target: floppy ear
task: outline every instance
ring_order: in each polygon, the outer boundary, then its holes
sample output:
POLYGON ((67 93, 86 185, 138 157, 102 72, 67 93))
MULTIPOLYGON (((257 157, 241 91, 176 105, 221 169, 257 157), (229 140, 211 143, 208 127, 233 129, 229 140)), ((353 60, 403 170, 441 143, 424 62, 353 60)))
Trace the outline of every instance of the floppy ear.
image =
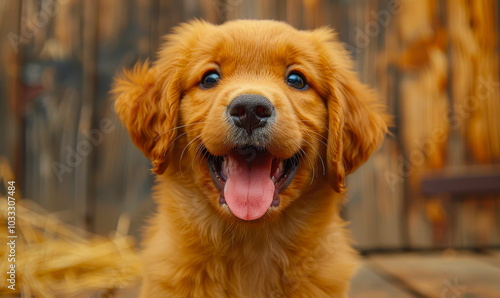
MULTIPOLYGON (((153 171, 158 174, 163 173, 166 168, 166 160, 165 153, 169 145, 173 140, 176 133, 174 128, 177 122, 177 112, 179 100, 179 93, 174 90, 175 84, 171 84, 171 92, 163 92, 163 78, 157 74, 157 67, 150 67, 149 62, 143 64, 137 63, 133 69, 129 71, 124 71, 123 77, 115 79, 112 93, 116 96, 115 109, 121 121, 125 124, 134 143, 153 163, 153 171)), ((169 80, 175 79, 173 74, 167 76, 169 80)))
POLYGON ((337 41, 333 32, 327 29, 318 29, 315 33, 319 35, 324 47, 324 57, 328 74, 325 79, 328 81, 326 93, 328 112, 328 138, 327 149, 328 171, 332 181, 332 186, 338 192, 345 192, 345 176, 356 169, 367 160, 372 153, 380 146, 387 131, 391 116, 385 113, 385 106, 377 102, 376 93, 360 82, 358 76, 352 69, 353 64, 348 53, 341 43, 337 41))

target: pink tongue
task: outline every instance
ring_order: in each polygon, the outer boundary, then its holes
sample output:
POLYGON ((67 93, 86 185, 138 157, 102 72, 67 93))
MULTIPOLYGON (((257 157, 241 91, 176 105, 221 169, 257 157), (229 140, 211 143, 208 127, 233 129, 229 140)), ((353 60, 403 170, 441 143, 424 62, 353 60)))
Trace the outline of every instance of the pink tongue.
POLYGON ((233 152, 229 154, 227 161, 227 176, 224 191, 225 200, 233 214, 239 218, 245 220, 252 220, 257 219, 264 215, 269 208, 273 199, 275 188, 274 184, 270 178, 272 159, 267 153, 258 153, 250 162, 246 160, 252 156, 244 155, 233 152))

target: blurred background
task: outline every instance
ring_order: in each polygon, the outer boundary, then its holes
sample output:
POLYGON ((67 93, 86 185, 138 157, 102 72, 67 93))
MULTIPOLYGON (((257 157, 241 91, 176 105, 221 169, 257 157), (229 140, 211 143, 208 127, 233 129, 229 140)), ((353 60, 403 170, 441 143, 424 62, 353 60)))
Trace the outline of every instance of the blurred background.
POLYGON ((114 114, 109 92, 113 77, 139 60, 154 59, 161 38, 180 22, 198 17, 217 24, 229 20, 242 18, 283 20, 300 29, 311 29, 326 25, 335 29, 354 59, 362 81, 377 89, 395 119, 395 126, 382 147, 365 165, 349 178, 348 201, 342 215, 349 221, 356 248, 364 253, 464 249, 476 252, 500 248, 500 104, 498 55, 499 9, 497 0, 279 0, 275 1, 253 0, 0 0, 0 170, 5 182, 15 176, 18 196, 32 200, 65 223, 104 237, 116 232, 120 216, 127 214, 128 233, 140 240, 144 220, 155 208, 149 196, 154 177, 150 174, 150 163, 134 145, 114 114))

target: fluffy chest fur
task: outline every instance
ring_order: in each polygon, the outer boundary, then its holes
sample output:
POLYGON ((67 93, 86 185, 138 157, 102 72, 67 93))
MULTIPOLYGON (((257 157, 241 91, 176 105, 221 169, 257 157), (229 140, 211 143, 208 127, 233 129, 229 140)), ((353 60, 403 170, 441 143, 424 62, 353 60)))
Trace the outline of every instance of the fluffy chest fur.
POLYGON ((148 270, 145 282, 152 285, 143 287, 148 292, 143 292, 143 296, 188 297, 201 297, 209 295, 219 297, 330 297, 334 294, 341 298, 347 290, 349 278, 357 267, 356 255, 347 242, 349 238, 343 227, 344 223, 337 215, 339 198, 331 191, 327 189, 317 190, 302 198, 304 203, 289 209, 286 216, 272 223, 256 223, 252 225, 242 222, 238 224, 228 224, 217 215, 199 194, 189 191, 189 186, 163 177, 159 177, 155 197, 159 205, 159 213, 152 219, 144 244, 145 248, 143 254, 148 270), (287 219, 292 216, 295 220, 287 219))

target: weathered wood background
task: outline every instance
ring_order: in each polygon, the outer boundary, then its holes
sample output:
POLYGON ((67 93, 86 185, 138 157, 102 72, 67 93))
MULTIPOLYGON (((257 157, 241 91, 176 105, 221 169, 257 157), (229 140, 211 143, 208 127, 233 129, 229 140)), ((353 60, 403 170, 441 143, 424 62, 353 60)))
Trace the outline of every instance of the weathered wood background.
POLYGON ((140 227, 154 208, 149 195, 153 178, 149 172, 149 163, 132 143, 114 115, 108 92, 114 75, 124 67, 130 67, 138 60, 153 57, 163 34, 180 22, 197 17, 216 23, 239 18, 267 18, 283 20, 303 30, 328 25, 336 29, 355 60, 363 81, 375 87, 395 117, 396 126, 378 153, 349 179, 349 202, 344 210, 358 247, 364 250, 388 249, 466 247, 491 247, 500 245, 500 195, 493 189, 482 189, 481 183, 472 183, 478 190, 422 193, 422 180, 463 175, 466 186, 471 176, 484 176, 500 186, 498 179, 500 156, 500 103, 498 70, 498 2, 493 0, 372 0, 279 0, 275 1, 209 0, 0 0, 0 155, 12 165, 24 197, 34 200, 67 221, 101 234, 114 230, 118 217, 126 212, 132 216, 133 235, 140 235, 140 227))

